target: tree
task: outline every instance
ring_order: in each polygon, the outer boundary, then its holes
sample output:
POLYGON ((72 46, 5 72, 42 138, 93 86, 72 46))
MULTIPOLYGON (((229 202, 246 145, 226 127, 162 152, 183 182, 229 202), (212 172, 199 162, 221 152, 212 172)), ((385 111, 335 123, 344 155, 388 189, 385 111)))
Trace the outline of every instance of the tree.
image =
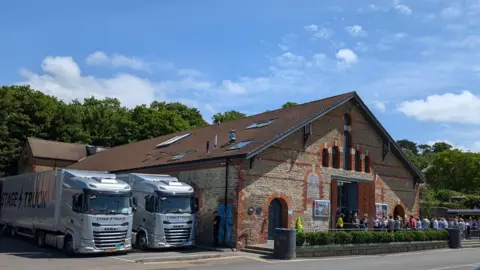
POLYGON ((194 128, 206 126, 207 122, 203 118, 201 114, 198 109, 194 108, 190 108, 185 105, 178 102, 168 103, 155 101, 151 103, 150 107, 155 109, 159 109, 161 107, 174 113, 178 114, 180 117, 188 122, 189 128, 194 128))
POLYGON ((398 140, 397 143, 402 149, 403 150, 407 150, 411 151, 414 155, 418 155, 418 151, 417 144, 414 142, 404 139, 400 140, 398 140))
POLYGON ((215 114, 212 118, 213 123, 218 124, 216 123, 229 121, 231 120, 234 120, 246 117, 246 114, 233 110, 222 113, 224 114, 220 113, 215 114))
POLYGON ((282 107, 283 108, 292 107, 298 105, 296 102, 287 102, 283 104, 282 107))
POLYGON ((429 185, 436 189, 445 189, 468 193, 475 193, 480 191, 480 153, 460 152, 462 151, 456 150, 445 150, 434 154, 430 165, 425 174, 429 185))
POLYGON ((444 142, 437 142, 432 145, 432 149, 434 153, 439 153, 447 150, 451 150, 453 148, 452 145, 449 144, 444 142))

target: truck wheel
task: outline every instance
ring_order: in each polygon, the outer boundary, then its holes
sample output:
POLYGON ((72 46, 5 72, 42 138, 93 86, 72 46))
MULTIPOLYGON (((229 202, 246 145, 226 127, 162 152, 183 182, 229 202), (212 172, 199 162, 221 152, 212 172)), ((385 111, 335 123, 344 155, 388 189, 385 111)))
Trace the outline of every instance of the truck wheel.
POLYGON ((35 239, 37 244, 39 247, 44 248, 46 245, 46 241, 45 241, 46 236, 44 232, 42 231, 37 231, 35 235, 35 239))
POLYGON ((141 232, 137 234, 136 244, 139 249, 143 249, 143 250, 147 249, 147 238, 145 233, 143 232, 141 232))
POLYGON ((74 255, 73 246, 73 240, 71 236, 70 235, 66 235, 64 240, 63 251, 67 256, 72 256, 74 255))

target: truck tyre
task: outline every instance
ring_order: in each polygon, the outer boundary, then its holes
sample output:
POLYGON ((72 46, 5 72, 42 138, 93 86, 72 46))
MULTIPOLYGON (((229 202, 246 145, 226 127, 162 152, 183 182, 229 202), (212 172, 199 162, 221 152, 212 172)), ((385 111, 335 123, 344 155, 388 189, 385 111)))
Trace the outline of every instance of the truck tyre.
POLYGON ((66 255, 70 257, 74 255, 73 246, 73 241, 72 236, 68 235, 66 235, 64 239, 63 251, 66 255))
POLYGON ((35 240, 37 245, 42 248, 46 247, 46 234, 42 231, 37 231, 35 234, 35 240))
POLYGON ((139 232, 137 235, 136 244, 138 248, 143 250, 147 249, 147 238, 145 233, 143 232, 139 232))

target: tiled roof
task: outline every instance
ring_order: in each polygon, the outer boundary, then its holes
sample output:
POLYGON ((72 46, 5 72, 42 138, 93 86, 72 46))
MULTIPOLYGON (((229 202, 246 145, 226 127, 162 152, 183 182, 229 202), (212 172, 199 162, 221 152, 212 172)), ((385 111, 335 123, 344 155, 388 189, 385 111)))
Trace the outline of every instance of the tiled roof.
POLYGON ((247 155, 263 148, 268 147, 269 143, 281 137, 305 122, 311 120, 316 116, 329 111, 356 96, 355 91, 340 95, 291 107, 266 112, 235 120, 225 122, 218 125, 212 125, 187 131, 170 134, 159 137, 109 149, 86 158, 77 163, 70 165, 69 168, 76 169, 90 170, 123 171, 164 165, 197 161, 209 159, 247 155), (165 147, 157 148, 157 145, 174 137, 191 133, 191 135, 177 142, 165 147), (247 129, 251 124, 276 118, 271 124, 258 128, 247 129), (231 129, 236 131, 236 142, 228 145, 228 134, 231 129), (236 150, 229 150, 234 144, 251 140, 250 143, 236 150), (173 157, 186 152, 189 153, 176 160, 172 160, 173 157), (214 139, 217 134, 218 147, 214 149, 214 139), (206 154, 206 144, 209 140, 210 151, 206 154))
POLYGON ((59 160, 78 161, 87 156, 86 144, 80 144, 68 143, 39 139, 31 137, 27 139, 33 155, 35 157, 53 159, 59 160))

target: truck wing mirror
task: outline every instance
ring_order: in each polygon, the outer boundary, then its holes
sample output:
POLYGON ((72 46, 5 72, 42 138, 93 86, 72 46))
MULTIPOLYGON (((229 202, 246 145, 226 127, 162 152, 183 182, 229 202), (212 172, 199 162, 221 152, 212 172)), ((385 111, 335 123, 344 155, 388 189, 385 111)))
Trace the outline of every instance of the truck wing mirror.
POLYGON ((136 197, 132 197, 132 205, 136 208, 138 204, 138 202, 136 197))

